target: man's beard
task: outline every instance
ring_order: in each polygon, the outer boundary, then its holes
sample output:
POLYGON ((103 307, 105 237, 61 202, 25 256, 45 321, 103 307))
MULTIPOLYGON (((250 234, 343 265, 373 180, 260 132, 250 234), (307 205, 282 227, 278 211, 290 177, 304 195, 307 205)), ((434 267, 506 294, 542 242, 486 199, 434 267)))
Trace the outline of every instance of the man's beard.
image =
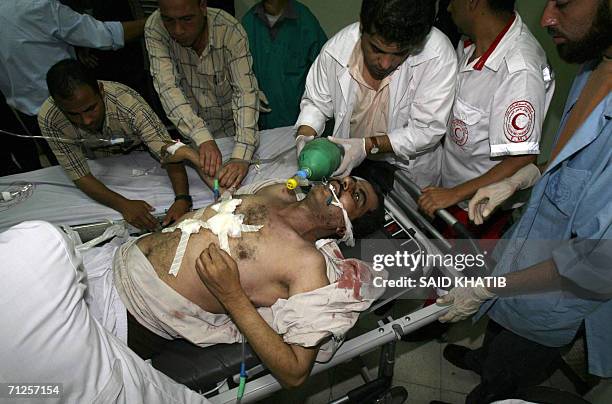
POLYGON ((588 33, 581 39, 577 41, 569 41, 563 44, 557 45, 557 49, 560 56, 565 62, 572 63, 581 64, 591 60, 599 59, 610 45, 610 41, 612 37, 612 19, 609 7, 607 1, 601 1, 592 25, 588 33))

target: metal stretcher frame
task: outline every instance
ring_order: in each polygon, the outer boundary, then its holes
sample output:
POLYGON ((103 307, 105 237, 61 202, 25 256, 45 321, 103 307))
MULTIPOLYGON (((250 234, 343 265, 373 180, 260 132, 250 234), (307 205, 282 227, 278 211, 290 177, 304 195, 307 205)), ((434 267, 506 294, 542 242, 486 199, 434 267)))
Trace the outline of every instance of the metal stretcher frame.
MULTIPOLYGON (((449 308, 434 304, 396 318, 386 317, 386 323, 380 322, 378 327, 370 331, 345 341, 331 359, 324 363, 314 363, 310 376, 315 375, 329 369, 381 347, 392 345, 406 335, 437 320, 449 308)), ((387 216, 391 222, 397 223, 406 234, 409 228, 417 231, 410 233, 415 240, 422 245, 426 245, 430 252, 439 251, 418 228, 426 230, 431 237, 439 240, 445 248, 450 248, 450 244, 444 240, 440 234, 419 212, 415 201, 420 194, 420 190, 405 174, 398 170, 395 174, 395 187, 385 200, 385 208, 387 216)), ((242 402, 246 403, 260 400, 283 388, 273 375, 267 374, 247 382, 242 402)), ((219 404, 236 402, 238 387, 225 390, 221 387, 218 394, 208 398, 212 403, 219 404)), ((455 218, 447 212, 443 210, 437 213, 445 222, 466 236, 470 235, 455 218)), ((407 289, 373 305, 369 311, 373 311, 411 290, 407 289)), ((438 268, 447 276, 462 276, 453 268, 438 268)), ((249 376, 253 373, 259 373, 264 370, 263 365, 259 365, 249 370, 249 376)), ((238 375, 233 375, 233 382, 238 381, 238 375)), ((225 384, 221 380, 218 385, 225 384)), ((344 402, 341 398, 338 402, 344 402)))
MULTIPOLYGON (((439 306, 434 304, 404 315, 395 319, 389 317, 375 329, 345 341, 331 359, 324 363, 315 363, 310 375, 317 374, 390 343, 400 340, 404 336, 434 321, 448 310, 448 307, 439 306)), ((385 209, 388 222, 385 226, 395 223, 415 241, 430 251, 441 251, 424 235, 425 231, 433 238, 439 240, 444 248, 450 248, 450 245, 432 225, 419 212, 415 201, 420 194, 420 189, 399 170, 395 174, 395 187, 385 199, 385 209)), ((271 374, 267 374, 247 382, 242 402, 253 402, 262 399, 283 388, 271 374)), ((118 222, 107 221, 71 227, 77 231, 84 242, 102 234, 107 227, 118 222)), ((225 390, 221 387, 218 394, 208 398, 213 403, 218 404, 236 402, 238 387, 225 390)), ((448 224, 467 237, 468 233, 454 217, 442 209, 436 213, 448 224)), ((406 289, 374 304, 368 311, 372 311, 394 300, 412 289, 406 289)), ((453 268, 440 268, 444 275, 456 277, 461 275, 453 268)), ((248 370, 249 375, 260 373, 266 369, 260 364, 248 370)), ((226 382, 222 380, 218 382, 219 387, 226 382)), ((236 374, 233 379, 237 380, 236 374)))

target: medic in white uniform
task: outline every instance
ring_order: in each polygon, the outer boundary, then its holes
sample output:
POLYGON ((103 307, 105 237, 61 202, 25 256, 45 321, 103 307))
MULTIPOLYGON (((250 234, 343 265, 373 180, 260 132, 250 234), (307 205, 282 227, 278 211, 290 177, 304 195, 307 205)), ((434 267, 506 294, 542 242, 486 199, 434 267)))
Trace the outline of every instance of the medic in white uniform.
POLYGON ((456 57, 452 45, 445 35, 432 26, 435 13, 435 3, 428 0, 408 0, 393 3, 394 10, 384 6, 389 0, 363 0, 360 23, 355 23, 345 28, 328 41, 311 67, 307 78, 305 91, 301 104, 301 112, 296 123, 298 154, 305 142, 323 133, 326 121, 334 117, 333 141, 345 147, 345 157, 339 169, 334 175, 347 175, 368 156, 376 154, 393 164, 407 170, 411 178, 422 186, 438 184, 441 160, 440 141, 444 136, 454 97, 457 66, 456 57), (393 25, 409 39, 407 43, 401 43, 398 38, 386 38, 393 29, 388 28, 393 25))
MULTIPOLYGON (((456 204, 465 209, 468 203, 459 203, 471 197, 481 187, 508 177, 524 166, 534 161, 539 153, 539 143, 544 119, 554 91, 554 82, 545 52, 514 9, 513 1, 506 2, 507 11, 493 10, 487 1, 482 1, 477 4, 463 0, 453 0, 449 6, 449 11, 460 30, 474 38, 460 41, 457 50, 459 65, 457 81, 457 95, 452 111, 445 140, 442 167, 442 188, 426 188, 418 204, 429 214, 456 204)), ((457 211, 463 216, 461 209, 450 209, 457 211)))

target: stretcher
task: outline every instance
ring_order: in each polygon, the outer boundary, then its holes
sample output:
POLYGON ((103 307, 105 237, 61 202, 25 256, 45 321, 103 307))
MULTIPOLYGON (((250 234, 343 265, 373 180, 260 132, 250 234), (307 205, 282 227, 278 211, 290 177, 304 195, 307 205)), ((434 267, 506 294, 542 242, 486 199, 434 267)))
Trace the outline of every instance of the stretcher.
MULTIPOLYGON (((28 173, 0 178, 0 188, 19 182, 33 184, 33 191, 19 203, 5 209, 9 214, 0 214, 0 231, 25 220, 42 219, 56 224, 69 225, 79 233, 83 242, 99 235, 112 224, 123 223, 119 214, 90 200, 71 184, 58 166, 28 173)), ((405 396, 401 390, 391 388, 395 343, 404 336, 434 321, 448 309, 435 304, 395 318, 387 315, 370 331, 344 341, 329 361, 314 364, 311 376, 380 348, 381 360, 378 378, 364 377, 364 386, 333 402, 366 402, 372 398, 387 394, 397 400, 405 396)), ((212 403, 231 403, 236 401, 242 349, 240 344, 224 345, 201 348, 182 340, 170 341, 163 352, 150 359, 153 366, 173 379, 206 396, 212 403)), ((415 200, 421 192, 402 171, 395 171, 393 189, 385 199, 386 222, 384 228, 360 242, 352 249, 344 251, 346 256, 361 258, 364 252, 373 248, 367 244, 384 241, 395 248, 418 253, 441 254, 452 247, 418 210, 415 200)), ((159 218, 172 203, 173 195, 169 180, 157 162, 145 152, 134 155, 107 158, 90 162, 92 173, 113 190, 131 198, 144 199, 156 208, 159 218)), ((261 133, 261 142, 256 159, 269 160, 264 164, 252 164, 244 183, 269 178, 288 178, 296 171, 295 153, 286 153, 293 146, 293 128, 281 128, 261 133)), ((281 385, 265 368, 248 345, 245 358, 248 378, 242 402, 252 402, 260 400, 281 389, 281 385)), ((188 169, 194 207, 200 207, 212 202, 212 193, 201 181, 194 170, 188 169)), ((382 310, 395 300, 409 297, 417 288, 394 289, 373 305, 366 315, 382 310)), ((469 235, 455 218, 441 210, 439 215, 460 234, 469 239, 469 235)), ((454 268, 443 266, 435 269, 443 276, 457 277, 462 275, 454 268)), ((222 139, 219 143, 223 155, 231 154, 231 139, 222 139)), ((424 266, 413 275, 420 276, 430 274, 435 268, 424 266)))

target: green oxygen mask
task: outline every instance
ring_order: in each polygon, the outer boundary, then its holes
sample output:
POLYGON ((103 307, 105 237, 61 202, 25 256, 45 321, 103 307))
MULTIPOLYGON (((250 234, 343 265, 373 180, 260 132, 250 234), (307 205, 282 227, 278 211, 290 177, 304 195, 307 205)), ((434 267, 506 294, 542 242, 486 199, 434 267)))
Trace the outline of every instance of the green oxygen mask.
POLYGON ((298 158, 298 171, 293 177, 287 180, 286 184, 288 189, 294 189, 299 186, 307 186, 310 181, 320 181, 331 176, 334 171, 340 166, 344 153, 344 149, 340 146, 330 141, 326 138, 317 138, 307 143, 302 150, 298 158))

